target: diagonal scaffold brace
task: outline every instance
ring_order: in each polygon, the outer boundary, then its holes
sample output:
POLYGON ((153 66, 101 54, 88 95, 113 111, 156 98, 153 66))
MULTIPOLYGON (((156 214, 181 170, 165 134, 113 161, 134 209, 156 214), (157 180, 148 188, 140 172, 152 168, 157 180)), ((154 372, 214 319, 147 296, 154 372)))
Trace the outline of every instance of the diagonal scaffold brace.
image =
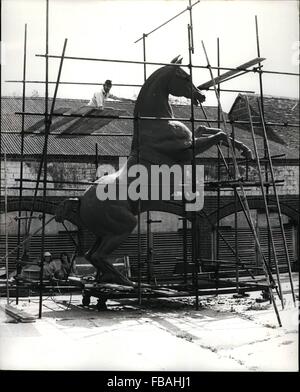
MULTIPOLYGON (((17 246, 0 258, 0 262, 1 262, 13 254, 25 244, 30 241, 32 237, 33 237, 42 230, 43 226, 43 225, 37 229, 31 234, 22 241, 17 246)), ((53 216, 46 221, 44 227, 46 226, 56 218, 53 216)))
MULTIPOLYGON (((277 319, 280 328, 282 325, 278 310, 274 296, 273 292, 273 288, 277 288, 275 281, 273 277, 271 269, 267 262, 262 250, 252 219, 245 191, 242 183, 240 181, 239 188, 243 194, 239 195, 238 193, 240 203, 243 208, 246 217, 250 228, 254 238, 258 250, 262 258, 263 263, 263 267, 269 289, 269 293, 277 319)), ((217 89, 216 85, 217 84, 213 83, 215 94, 220 110, 225 133, 231 156, 233 161, 235 173, 240 177, 239 172, 239 168, 237 163, 236 156, 231 140, 228 133, 226 125, 226 121, 217 89)), ((214 78, 205 46, 202 39, 202 45, 208 68, 212 80, 213 82, 214 78)))
MULTIPOLYGON (((38 170, 36 185, 34 192, 31 211, 30 215, 30 219, 28 223, 28 231, 30 230, 31 220, 33 213, 36 201, 39 184, 41 180, 41 176, 47 150, 48 139, 50 134, 51 128, 51 124, 55 107, 56 99, 58 88, 60 81, 61 74, 65 51, 66 51, 67 39, 65 39, 63 49, 63 51, 60 63, 59 70, 56 83, 54 95, 51 106, 50 113, 45 113, 46 116, 45 137, 41 159, 40 164, 38 170)), ((46 180, 44 177, 44 181, 46 180)))
POLYGON ((287 265, 290 284, 292 295, 294 306, 296 306, 296 300, 294 286, 291 271, 291 266, 290 259, 287 246, 287 242, 284 229, 281 209, 279 197, 277 190, 273 166, 272 159, 269 146, 269 141, 267 136, 266 127, 264 119, 263 112, 260 100, 258 98, 257 100, 263 132, 263 135, 265 143, 266 149, 267 161, 269 166, 271 177, 271 181, 275 198, 278 215, 280 226, 282 238, 284 246, 286 262, 287 265))
MULTIPOLYGON (((257 169, 259 177, 260 187, 264 205, 267 222, 269 237, 273 254, 278 286, 279 290, 280 298, 282 306, 282 309, 284 309, 284 304, 280 278, 278 260, 274 239, 271 223, 268 205, 266 192, 265 192, 263 176, 259 157, 257 143, 256 141, 254 128, 252 122, 252 118, 250 106, 248 97, 246 97, 246 105, 250 123, 250 128, 253 144, 256 161, 257 169)), ((271 259, 270 262, 271 264, 271 259)))

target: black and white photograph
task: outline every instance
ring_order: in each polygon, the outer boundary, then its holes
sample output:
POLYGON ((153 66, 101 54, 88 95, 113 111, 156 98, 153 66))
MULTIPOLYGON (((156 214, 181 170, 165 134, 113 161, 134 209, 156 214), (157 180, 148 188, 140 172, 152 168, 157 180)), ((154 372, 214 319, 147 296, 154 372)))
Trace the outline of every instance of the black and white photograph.
POLYGON ((0 371, 98 371, 103 390, 196 390, 194 377, 209 372, 258 374, 274 372, 283 374, 299 372, 299 67, 300 48, 299 25, 300 2, 296 0, 1 0, 1 119, 0 268, 0 371))

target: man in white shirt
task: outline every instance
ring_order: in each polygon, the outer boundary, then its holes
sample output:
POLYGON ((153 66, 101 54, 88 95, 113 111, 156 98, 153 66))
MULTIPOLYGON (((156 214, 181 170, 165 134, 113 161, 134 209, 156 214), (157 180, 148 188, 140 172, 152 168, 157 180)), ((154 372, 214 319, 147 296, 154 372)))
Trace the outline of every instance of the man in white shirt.
POLYGON ((90 106, 103 110, 105 106, 105 102, 108 97, 114 97, 110 94, 109 93, 111 89, 112 85, 112 84, 111 80, 106 80, 104 84, 103 85, 103 89, 99 92, 95 92, 92 98, 88 104, 88 106, 90 106))

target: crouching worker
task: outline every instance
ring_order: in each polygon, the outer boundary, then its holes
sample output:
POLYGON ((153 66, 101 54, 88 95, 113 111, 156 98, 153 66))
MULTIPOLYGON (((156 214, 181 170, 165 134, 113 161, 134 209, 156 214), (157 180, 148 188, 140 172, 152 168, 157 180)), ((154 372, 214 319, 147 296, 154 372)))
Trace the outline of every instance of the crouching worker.
POLYGON ((101 91, 97 92, 95 92, 93 96, 89 102, 88 105, 99 109, 102 110, 105 108, 105 105, 107 98, 118 98, 109 93, 112 87, 112 83, 111 80, 106 80, 101 91))
POLYGON ((60 258, 58 259, 53 259, 51 253, 49 252, 45 252, 44 257, 44 262, 43 277, 50 280, 53 279, 57 279, 62 280, 66 279, 69 275, 71 271, 71 263, 69 257, 67 253, 61 253, 60 258))

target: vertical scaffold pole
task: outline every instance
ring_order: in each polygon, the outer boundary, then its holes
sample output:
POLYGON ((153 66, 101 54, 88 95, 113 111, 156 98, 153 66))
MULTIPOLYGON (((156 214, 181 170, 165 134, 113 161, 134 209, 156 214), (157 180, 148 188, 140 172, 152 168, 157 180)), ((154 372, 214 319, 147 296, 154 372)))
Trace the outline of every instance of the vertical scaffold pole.
MULTIPOLYGON (((266 195, 267 205, 269 205, 269 182, 268 167, 267 158, 266 145, 265 140, 263 140, 264 146, 264 157, 265 163, 264 163, 266 190, 266 195)), ((263 80, 263 75, 261 71, 261 62, 258 63, 259 70, 258 75, 259 79, 259 83, 260 99, 262 109, 263 117, 264 115, 264 103, 263 80)), ((258 19, 256 14, 255 16, 255 22, 256 44, 257 54, 259 58, 261 53, 260 48, 259 34, 258 25, 258 19)), ((271 242, 270 234, 271 236, 269 229, 267 234, 268 238, 268 256, 269 264, 271 267, 272 263, 271 242)))
MULTIPOLYGON (((260 95, 260 101, 258 100, 259 111, 263 129, 264 139, 263 137, 264 145, 265 171, 265 179, 267 183, 266 191, 267 203, 269 204, 268 167, 270 170, 271 180, 277 206, 278 215, 280 226, 282 238, 284 244, 285 256, 288 270, 289 278, 292 294, 294 304, 296 307, 296 301, 293 283, 291 272, 291 268, 289 255, 287 245, 285 233, 283 224, 280 204, 277 190, 275 182, 275 178, 271 156, 269 146, 265 123, 264 103, 263 96, 263 86, 262 73, 260 69, 259 73, 260 95)), ((260 45, 259 40, 258 19, 256 14, 255 19, 256 35, 257 53, 260 58, 260 45)), ((270 246, 269 247, 269 253, 271 253, 270 246)), ((259 62, 259 66, 261 65, 259 62)))
MULTIPOLYGON (((49 50, 49 0, 46 0, 46 35, 45 52, 46 56, 45 61, 45 118, 45 136, 43 153, 41 165, 41 172, 44 168, 43 197, 44 205, 42 217, 42 228, 41 239, 40 274, 39 300, 39 318, 43 317, 42 316, 42 307, 43 285, 44 261, 45 234, 45 221, 46 219, 45 206, 47 190, 47 159, 46 161, 48 142, 48 132, 47 132, 49 124, 48 121, 48 103, 49 89, 48 91, 49 83, 49 60, 48 56, 49 50)), ((37 185, 38 189, 38 182, 37 185)))
POLYGON ((192 54, 194 54, 194 45, 193 28, 193 23, 192 4, 191 0, 189 0, 189 4, 188 8, 189 14, 190 24, 189 22, 190 28, 190 40, 189 45, 191 53, 192 54))
MULTIPOLYGON (((183 267, 184 277, 184 284, 187 284, 187 276, 188 272, 187 263, 188 262, 187 255, 187 215, 185 210, 184 193, 184 188, 182 185, 183 204, 183 210, 182 225, 183 235, 182 239, 183 251, 183 263, 184 269, 183 267)), ((182 183, 184 183, 184 175, 182 175, 183 179, 182 183)))
MULTIPOLYGON (((67 39, 65 39, 61 58, 58 73, 54 94, 50 111, 48 114, 49 82, 49 60, 48 56, 49 46, 49 0, 46 0, 46 46, 45 89, 45 135, 43 151, 41 160, 41 164, 40 168, 44 167, 43 168, 43 207, 42 222, 41 245, 41 261, 40 276, 39 299, 39 318, 43 317, 42 316, 42 307, 43 285, 44 258, 45 244, 45 228, 46 214, 45 210, 47 195, 47 163, 48 142, 50 131, 52 118, 55 106, 62 69, 67 43, 67 39)), ((38 174, 41 175, 41 169, 38 174)), ((38 181, 41 179, 38 177, 38 181)))
MULTIPOLYGON (((150 237, 151 237, 151 213, 148 209, 146 212, 146 222, 147 222, 146 226, 147 246, 147 277, 148 283, 151 283, 153 271, 152 261, 153 262, 152 256, 152 252, 151 248, 153 244, 150 237)), ((143 35, 143 47, 144 75, 144 82, 145 82, 147 78, 146 59, 146 40, 147 36, 144 32, 143 35)))
MULTIPOLYGON (((197 216, 195 211, 191 212, 192 230, 192 260, 194 268, 195 286, 196 311, 199 309, 199 284, 198 280, 199 264, 198 252, 197 229, 197 216)), ((191 98, 191 116, 192 140, 192 191, 195 196, 197 191, 196 180, 196 167, 195 144, 195 133, 194 112, 193 101, 191 98)), ((193 82, 193 75, 192 54, 194 50, 193 45, 193 33, 191 25, 188 25, 188 33, 189 55, 189 69, 191 80, 191 96, 192 98, 193 82)))
MULTIPOLYGON (((236 286, 237 294, 239 294, 239 265, 238 244, 238 227, 237 202, 237 190, 234 184, 234 203, 235 207, 234 212, 234 230, 235 236, 234 234, 235 246, 235 253, 236 251, 235 258, 235 268, 236 286)), ((234 145, 235 139, 235 129, 233 123, 232 126, 232 132, 233 148, 235 153, 235 143, 234 145)), ((238 179, 237 178, 237 173, 235 169, 234 171, 234 180, 238 179)))
MULTIPOLYGON (((43 152, 42 159, 41 159, 43 166, 43 207, 42 222, 41 245, 41 258, 40 281, 39 314, 40 319, 42 315, 42 306, 43 284, 44 256, 45 246, 45 226, 46 214, 45 209, 47 198, 47 166, 48 162, 47 157, 49 136, 51 127, 51 123, 55 106, 56 99, 60 80, 62 69, 67 43, 67 39, 65 39, 61 58, 59 68, 54 94, 50 111, 48 115, 48 104, 46 104, 47 113, 45 110, 45 136, 43 152)), ((46 87, 48 84, 48 66, 46 66, 46 87)), ((46 103, 48 100, 48 87, 46 90, 46 103)), ((47 47, 48 50, 48 44, 47 47)))
MULTIPOLYGON (((141 200, 139 197, 138 202, 138 220, 137 224, 138 244, 138 296, 138 304, 140 305, 142 304, 142 300, 141 279, 142 275, 141 266, 141 200)), ((139 167, 140 161, 140 140, 139 119, 140 115, 141 114, 137 113, 136 123, 137 141, 137 164, 139 167)))
MULTIPOLYGON (((270 296, 277 319, 279 326, 282 326, 280 318, 275 299, 273 293, 272 289, 274 284, 274 279, 270 268, 266 260, 261 247, 252 219, 245 191, 242 183, 239 183, 239 187, 242 191, 242 195, 237 194, 240 203, 243 210, 258 249, 263 261, 264 270, 269 289, 270 296)), ((232 159, 234 165, 234 169, 240 178, 239 169, 237 163, 236 156, 234 151, 233 146, 228 134, 226 126, 226 120, 222 108, 219 96, 216 87, 214 80, 212 71, 208 57, 203 40, 202 45, 206 59, 207 65, 208 70, 209 70, 215 93, 218 103, 221 107, 222 119, 223 125, 232 159)))
POLYGON ((291 270, 290 260, 288 251, 286 238, 283 223, 280 203, 278 194, 275 181, 275 177, 273 167, 272 160, 270 152, 268 139, 264 120, 262 108, 258 99, 259 112, 260 116, 263 130, 264 139, 266 143, 266 149, 267 157, 269 164, 272 184, 273 188, 274 196, 275 196, 278 215, 281 231, 282 238, 284 246, 287 265, 289 277, 290 284, 294 305, 296 307, 296 301, 294 288, 291 270))
POLYGON ((146 68, 146 38, 147 36, 144 32, 143 35, 143 61, 145 62, 144 65, 144 82, 145 82, 147 77, 146 68))
POLYGON ((98 143, 95 143, 95 162, 96 176, 94 177, 98 178, 98 174, 99 158, 98 147, 98 143))
MULTIPOLYGON (((22 114, 21 119, 21 149, 20 153, 21 157, 20 162, 20 172, 19 195, 18 218, 18 238, 17 243, 18 247, 17 256, 17 263, 19 262, 20 254, 20 247, 19 247, 21 240, 21 226, 22 208, 23 186, 23 177, 24 155, 24 148, 25 126, 25 116, 26 115, 22 114)), ((22 112, 25 113, 26 87, 26 70, 27 48, 27 24, 25 24, 24 39, 23 65, 22 98, 22 112)), ((16 304, 18 304, 19 296, 19 289, 18 278, 16 281, 16 304)), ((16 272, 17 270, 17 277, 20 273, 20 266, 21 265, 17 264, 16 272)))
POLYGON ((9 294, 10 296, 9 289, 9 258, 8 253, 9 255, 8 248, 8 222, 7 218, 8 210, 7 186, 7 161, 6 150, 6 146, 4 146, 4 199, 4 221, 5 243, 5 258, 6 280, 7 301, 7 305, 9 305, 9 294))
MULTIPOLYGON (((220 262, 219 264, 220 251, 219 246, 220 248, 220 238, 219 234, 220 228, 220 187, 218 187, 217 190, 217 220, 216 227, 217 225, 216 232, 216 261, 217 259, 216 268, 216 294, 218 293, 219 283, 219 274, 220 262)), ((221 180, 220 155, 220 149, 221 145, 219 144, 218 148, 217 157, 217 180, 219 181, 221 180)), ((217 66, 220 67, 220 51, 219 38, 217 38, 217 66)), ((221 118, 220 107, 218 104, 217 120, 218 128, 220 128, 221 124, 221 118)), ((217 90, 220 97, 220 83, 218 83, 217 88, 217 90)), ((220 75, 220 69, 219 67, 217 73, 219 77, 220 75)))
POLYGON ((279 290, 279 295, 283 309, 284 305, 282 292, 279 271, 278 264, 278 260, 273 237, 271 224, 268 207, 267 198, 264 187, 264 183, 257 146, 252 119, 251 111, 249 103, 248 97, 246 97, 246 102, 249 119, 250 124, 250 128, 252 139, 254 150, 257 166, 258 172, 261 191, 262 196, 264 204, 267 222, 268 228, 268 238, 270 242, 270 246, 271 246, 274 259, 276 273, 277 279, 277 283, 279 290))

